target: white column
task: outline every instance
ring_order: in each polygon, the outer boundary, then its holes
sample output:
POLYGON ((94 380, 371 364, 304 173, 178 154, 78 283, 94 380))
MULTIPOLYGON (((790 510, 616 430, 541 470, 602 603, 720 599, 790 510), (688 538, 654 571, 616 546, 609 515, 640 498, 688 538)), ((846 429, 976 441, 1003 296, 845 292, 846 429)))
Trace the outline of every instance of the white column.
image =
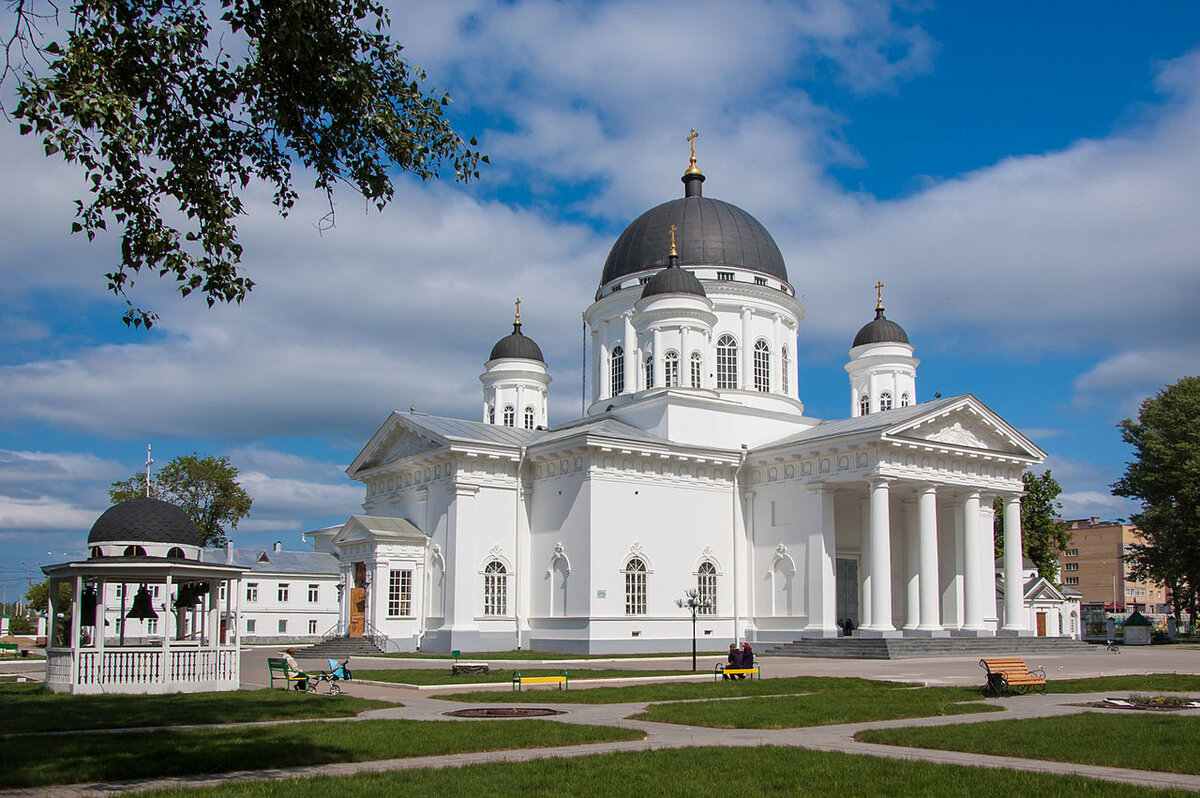
POLYGON ((937 498, 936 487, 931 485, 922 488, 918 500, 920 607, 920 618, 919 631, 937 636, 949 635, 942 628, 940 620, 940 580, 938 562, 937 498))
POLYGON ((892 623, 892 604, 889 488, 887 479, 877 478, 870 483, 870 501, 869 505, 870 527, 871 618, 871 623, 863 628, 867 636, 892 636, 898 634, 892 623))
POLYGON ((516 385, 516 391, 514 425, 515 428, 524 428, 524 387, 520 385, 516 385))
POLYGON ((1023 546, 1021 520, 1020 495, 1004 497, 1003 502, 1004 557, 1005 607, 1003 630, 1008 633, 1028 633, 1023 598, 1022 561, 1023 546))
POLYGON ((637 391, 639 370, 642 368, 635 330, 631 320, 632 313, 628 312, 623 314, 624 328, 624 346, 625 358, 624 362, 625 380, 625 393, 633 393, 637 391))
POLYGON ((834 494, 826 485, 818 484, 809 487, 811 492, 806 567, 808 624, 801 634, 804 638, 837 637, 835 556, 836 548, 834 529, 834 494))
POLYGON ((905 521, 905 559, 904 563, 905 583, 905 616, 904 631, 916 630, 920 622, 919 532, 917 501, 907 500, 903 502, 905 521))
POLYGON ((604 362, 604 355, 607 350, 602 350, 599 344, 599 331, 594 328, 591 331, 591 343, 592 361, 591 365, 592 379, 592 389, 591 393, 592 401, 598 401, 601 396, 602 387, 601 378, 602 365, 604 362))
POLYGON ((751 320, 752 314, 750 308, 743 308, 741 312, 742 325, 739 385, 744 390, 753 390, 753 348, 751 320))
POLYGON ((596 365, 597 378, 595 382, 595 401, 609 398, 611 394, 611 370, 609 358, 609 347, 605 344, 600 344, 597 350, 596 365))
POLYGON ((859 599, 859 628, 871 626, 872 589, 872 582, 870 564, 870 515, 869 490, 867 497, 859 502, 860 518, 860 575, 861 589, 859 599))
POLYGON ((655 328, 652 333, 653 378, 655 387, 666 387, 663 346, 661 329, 655 328))
POLYGON ((771 348, 769 363, 770 383, 771 393, 782 393, 782 349, 784 345, 783 327, 782 318, 778 313, 773 316, 773 326, 771 348))
POLYGON ((690 335, 691 331, 688 326, 683 326, 680 331, 681 343, 679 355, 679 377, 678 384, 682 387, 691 387, 691 356, 690 335))
POLYGON ((980 494, 976 490, 968 493, 963 502, 964 574, 964 630, 978 633, 984 629, 983 618, 980 565, 980 494))

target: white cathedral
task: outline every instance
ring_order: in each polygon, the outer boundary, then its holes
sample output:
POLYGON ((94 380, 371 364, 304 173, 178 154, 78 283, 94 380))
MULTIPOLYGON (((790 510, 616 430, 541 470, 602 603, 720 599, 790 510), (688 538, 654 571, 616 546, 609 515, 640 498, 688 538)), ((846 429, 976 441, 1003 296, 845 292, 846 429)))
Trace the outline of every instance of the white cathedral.
POLYGON ((316 549, 337 554, 341 562, 341 635, 368 636, 391 650, 483 651, 519 648, 578 653, 679 651, 691 644, 691 615, 675 603, 694 587, 701 602, 696 633, 712 649, 743 638, 762 644, 837 636, 846 618, 863 637, 1032 634, 1021 590, 1002 591, 1003 584, 1023 584, 1019 499, 1024 469, 1042 463, 1046 454, 971 394, 918 402, 914 349, 901 326, 885 317, 882 300, 849 349, 849 418, 827 421, 805 416, 797 370, 800 324, 805 314, 774 239, 754 217, 734 205, 704 196, 693 149, 682 196, 648 210, 624 230, 610 251, 585 322, 590 333, 590 405, 581 419, 552 425, 547 412, 550 378, 540 347, 522 331, 519 308, 512 333, 497 343, 484 367, 481 418, 473 421, 393 411, 346 471, 365 486, 364 514, 310 535, 316 549), (1002 499, 1005 553, 999 576, 993 560, 993 500, 1002 499))

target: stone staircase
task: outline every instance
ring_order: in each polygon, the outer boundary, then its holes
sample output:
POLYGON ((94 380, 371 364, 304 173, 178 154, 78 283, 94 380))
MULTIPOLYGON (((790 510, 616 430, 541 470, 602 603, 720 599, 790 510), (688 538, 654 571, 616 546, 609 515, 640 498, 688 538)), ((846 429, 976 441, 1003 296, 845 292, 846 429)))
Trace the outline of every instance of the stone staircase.
POLYGON ((1102 647, 1067 638, 1037 637, 1002 637, 894 638, 851 638, 806 639, 759 650, 765 655, 844 659, 905 659, 909 658, 1024 655, 1051 655, 1087 653, 1102 650, 1102 647))
POLYGON ((377 656, 384 653, 371 642, 368 638, 334 637, 325 640, 303 650, 302 655, 307 658, 331 658, 340 662, 351 656, 377 656))

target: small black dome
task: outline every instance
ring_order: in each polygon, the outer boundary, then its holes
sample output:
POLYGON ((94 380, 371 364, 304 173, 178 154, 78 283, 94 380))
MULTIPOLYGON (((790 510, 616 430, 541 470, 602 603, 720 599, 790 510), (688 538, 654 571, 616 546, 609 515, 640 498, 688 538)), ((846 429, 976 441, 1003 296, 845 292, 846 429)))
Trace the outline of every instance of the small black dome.
POLYGON ((663 203, 645 212, 627 227, 610 250, 602 274, 600 285, 643 270, 666 267, 670 244, 670 228, 675 225, 680 264, 730 266, 749 269, 787 281, 787 271, 778 246, 763 225, 747 212, 732 204, 701 196, 700 185, 704 178, 698 174, 688 174, 683 177, 686 186, 685 197, 663 203))
POLYGON ((678 267, 673 263, 656 274, 645 284, 641 297, 645 298, 650 296, 668 294, 688 294, 706 297, 706 292, 701 282, 692 272, 678 267))
POLYGON ((99 517, 91 529, 88 539, 89 545, 113 541, 132 541, 197 546, 201 545, 200 537, 193 522, 183 510, 167 502, 151 498, 136 498, 112 506, 99 517))
POLYGON ((865 344, 884 343, 898 343, 909 344, 909 340, 903 328, 898 324, 885 318, 883 307, 877 307, 875 318, 860 329, 853 341, 852 348, 865 344))
POLYGON ((514 322, 512 334, 501 339, 492 349, 489 360, 494 360, 502 358, 518 358, 532 360, 545 363, 544 358, 539 346, 530 338, 521 333, 521 322, 514 322))

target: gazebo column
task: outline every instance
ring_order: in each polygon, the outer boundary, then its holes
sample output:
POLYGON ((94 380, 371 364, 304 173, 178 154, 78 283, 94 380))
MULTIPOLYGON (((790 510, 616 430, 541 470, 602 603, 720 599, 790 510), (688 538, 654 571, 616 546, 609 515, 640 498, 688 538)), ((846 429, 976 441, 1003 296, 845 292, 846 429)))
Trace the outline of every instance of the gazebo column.
POLYGON ((82 665, 81 619, 80 615, 82 592, 82 575, 76 574, 71 582, 73 591, 71 605, 71 614, 69 632, 69 643, 72 653, 72 684, 79 685, 82 665))
MULTIPOLYGON (((171 649, 170 648, 171 634, 166 631, 165 617, 162 625, 163 637, 163 643, 162 660, 159 680, 164 686, 169 682, 171 649)), ((171 599, 172 578, 169 572, 165 575, 164 596, 164 607, 170 607, 171 599)), ((177 633, 183 617, 182 613, 177 613, 177 633)), ((169 616, 170 614, 165 608, 162 613, 169 616)))
POLYGON ((891 637, 901 635, 892 624, 892 595, 889 484, 888 479, 876 478, 870 482, 869 520, 871 595, 871 623, 859 629, 863 637, 891 637))
POLYGON ((1005 591, 1004 606, 1004 620, 1001 632, 1007 635, 1029 635, 1023 596, 1024 585, 1022 577, 1023 548, 1021 518, 1020 495, 1003 497, 1003 518, 1004 552, 1003 562, 1005 591))

